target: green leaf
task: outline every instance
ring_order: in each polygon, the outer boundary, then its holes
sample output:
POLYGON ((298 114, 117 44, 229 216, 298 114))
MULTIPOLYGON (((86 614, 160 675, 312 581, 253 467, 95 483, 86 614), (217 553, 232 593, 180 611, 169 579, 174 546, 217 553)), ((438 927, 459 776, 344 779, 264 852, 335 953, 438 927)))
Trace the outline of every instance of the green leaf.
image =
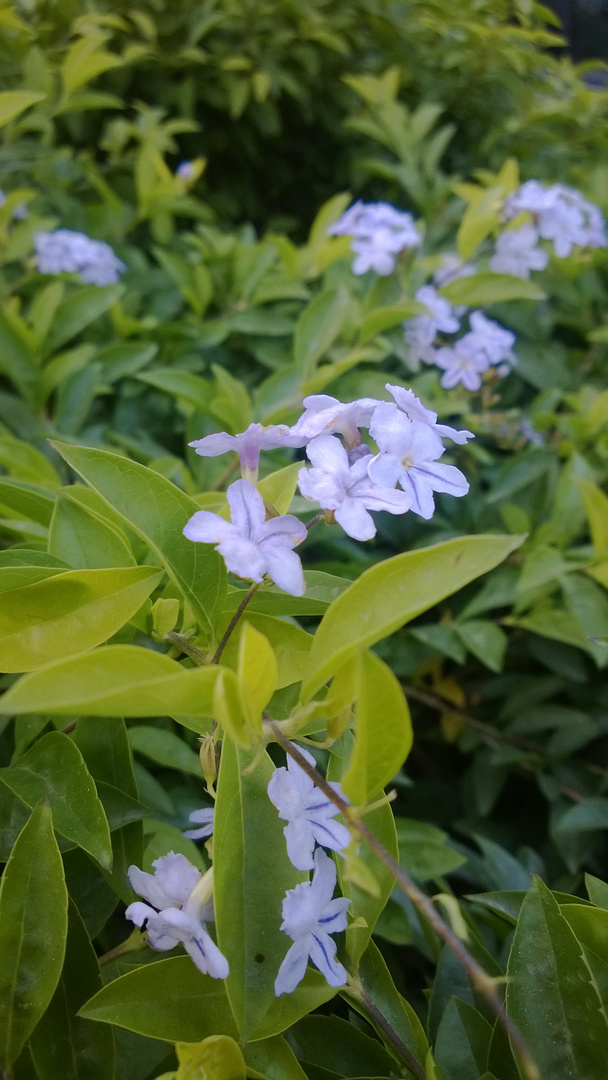
POLYGON ((186 745, 182 738, 170 731, 143 725, 132 726, 128 731, 129 742, 132 749, 160 765, 189 773, 198 779, 202 777, 200 761, 198 755, 186 745))
POLYGON ((287 514, 295 493, 299 471, 303 468, 301 462, 294 462, 293 464, 270 474, 258 482, 257 487, 264 500, 274 506, 280 515, 287 514))
MULTIPOLYGON (((249 623, 267 638, 273 648, 278 668, 278 689, 299 681, 302 677, 313 641, 313 636, 293 623, 286 622, 274 617, 246 611, 240 632, 233 633, 222 655, 222 662, 235 669, 238 665, 238 650, 242 628, 249 623)), ((218 635, 228 625, 229 617, 224 614, 218 624, 218 635)))
POLYGON ((485 271, 466 278, 459 278, 439 290, 440 294, 446 297, 454 305, 464 304, 469 307, 487 306, 501 302, 524 299, 537 301, 545 299, 545 294, 533 282, 508 275, 485 271))
POLYGON ((585 876, 585 883, 590 901, 597 906, 608 910, 608 884, 595 876, 587 873, 585 876))
MULTIPOLYGON (((268 615, 280 616, 285 615, 323 615, 330 605, 352 582, 348 579, 313 570, 305 570, 306 594, 302 597, 295 597, 285 593, 276 586, 261 587, 254 595, 247 607, 247 613, 257 612, 268 615)), ((233 614, 244 595, 244 590, 236 588, 228 587, 225 610, 233 614)))
POLYGON ((178 1071, 174 1074, 175 1080, 190 1080, 198 1075, 206 1080, 246 1080, 245 1063, 241 1049, 233 1039, 226 1035, 211 1035, 198 1044, 178 1043, 176 1049, 179 1064, 178 1071))
MULTIPOLYGON (((398 992, 380 951, 372 939, 362 957, 358 971, 358 977, 365 992, 419 1064, 423 1066, 429 1050, 428 1042, 422 1025, 414 1009, 398 992)), ((354 993, 349 986, 343 990, 342 994, 375 1028, 378 1035, 383 1036, 382 1030, 366 1012, 365 1007, 356 997, 356 984, 354 993)))
POLYGON ((309 966, 303 979, 294 992, 290 994, 284 994, 273 1000, 267 1012, 250 1036, 250 1041, 266 1040, 288 1029, 302 1017, 307 1015, 335 996, 337 992, 335 988, 330 987, 325 978, 320 972, 309 966))
POLYGON ((400 769, 407 757, 412 746, 413 734, 409 710, 399 682, 388 666, 377 655, 367 651, 359 657, 357 677, 355 716, 355 741, 348 768, 342 779, 343 791, 354 804, 364 805, 386 786, 400 769))
POLYGON ((32 91, 5 91, 0 94, 0 126, 3 126, 15 118, 27 109, 45 99, 47 95, 44 93, 32 91))
POLYGON ((486 1065, 492 1034, 492 1028, 486 1019, 472 1006, 456 997, 452 997, 444 1013, 438 1031, 434 1051, 437 1062, 442 1069, 447 1080, 469 1080, 474 1076, 480 1076, 486 1065))
POLYGON ((306 1016, 295 1025, 293 1036, 304 1060, 323 1067, 330 1063, 332 1069, 342 1076, 363 1076, 372 1077, 389 1076, 394 1070, 394 1060, 379 1042, 369 1036, 347 1021, 336 1016, 317 1016, 306 1016))
POLYGON ((68 295, 58 306, 43 345, 43 356, 49 356, 106 312, 125 293, 125 286, 121 284, 102 286, 84 285, 68 295))
POLYGON ((435 826, 417 820, 400 817, 395 821, 399 848, 399 861, 415 879, 421 882, 442 877, 462 865, 468 860, 448 844, 448 834, 435 826))
POLYGON ((74 903, 70 900, 65 962, 59 983, 48 1008, 36 1027, 30 1040, 30 1047, 39 1080, 93 1080, 114 1080, 114 1040, 111 1030, 79 1017, 78 1010, 102 985, 97 958, 79 913, 74 903))
POLYGON ((45 735, 18 759, 18 764, 0 770, 0 777, 9 788, 29 806, 34 807, 42 798, 48 803, 52 812, 54 829, 81 847, 107 868, 111 866, 112 854, 108 822, 94 782, 77 747, 67 735, 55 730, 45 735))
POLYGON ((303 679, 302 696, 304 702, 354 654, 372 645, 498 564, 523 542, 524 537, 488 536, 479 535, 451 540, 435 546, 398 555, 370 568, 333 603, 321 621, 313 642, 303 679))
MULTIPOLYGON (((218 670, 217 666, 186 670, 163 654, 135 646, 118 645, 104 647, 86 655, 57 662, 19 680, 0 700, 0 713, 15 715, 22 713, 41 712, 53 715, 118 716, 140 717, 166 715, 211 717, 213 690, 218 670)), ((201 725, 201 732, 207 731, 208 724, 201 725)))
POLYGON ((139 380, 160 390, 186 402, 202 412, 207 413, 211 411, 213 395, 212 387, 209 381, 189 372, 168 368, 158 367, 151 371, 138 375, 139 380))
POLYGON ((512 946, 507 973, 507 1006, 510 1016, 521 1032, 545 1080, 593 1080, 606 1074, 608 1067, 608 1026, 578 942, 551 893, 537 877, 523 903, 512 946))
POLYGON ((306 875, 294 869, 287 856, 282 824, 267 795, 267 788, 275 766, 265 752, 251 774, 243 772, 256 758, 258 750, 241 751, 227 738, 223 742, 214 825, 214 902, 218 944, 231 966, 226 988, 240 1035, 246 1040, 262 1019, 275 999, 274 982, 290 942, 280 930, 282 902, 286 891, 305 879, 306 875))
POLYGON ((104 642, 120 629, 139 609, 161 579, 162 572, 150 567, 131 567, 127 568, 68 571, 30 585, 3 593, 0 615, 0 668, 6 672, 28 671, 63 657, 84 652, 104 642))
POLYGON ((60 853, 54 836, 50 808, 41 803, 35 810, 20 834, 3 874, 0 889, 0 1061, 8 1071, 51 1001, 62 970, 66 942, 68 898, 60 853))
POLYGON ((608 911, 585 904, 573 903, 560 906, 560 912, 567 921, 583 949, 583 953, 588 966, 605 1014, 608 1007, 608 911))
POLYGON ((43 526, 48 527, 52 516, 55 500, 49 493, 28 483, 2 477, 0 481, 0 511, 6 508, 12 516, 19 516, 38 523, 43 526))
POLYGON ((244 1053, 250 1076, 267 1080, 307 1080, 306 1074, 299 1063, 293 1051, 283 1037, 279 1035, 245 1045, 244 1053))
POLYGON ((42 452, 31 445, 6 433, 0 433, 0 463, 5 467, 12 478, 29 483, 53 493, 60 487, 60 480, 52 464, 42 452))
POLYGON ((493 672, 501 672, 505 653, 508 643, 508 637, 501 628, 488 620, 470 620, 455 625, 454 629, 468 650, 493 672))
POLYGON ((595 556, 599 558, 608 554, 608 497, 594 484, 589 480, 582 478, 577 478, 576 484, 581 496, 589 522, 595 556))
POLYGON ((214 687, 213 708, 213 714, 225 734, 239 747, 248 748, 251 744, 251 739, 245 728, 245 724, 239 682, 234 672, 228 668, 223 668, 219 674, 214 687))
POLYGON ((366 315, 361 326, 359 336, 359 344, 363 344, 379 334, 395 326, 424 312, 424 305, 414 300, 410 300, 386 306, 376 308, 366 315))
POLYGON ((247 724, 255 731, 261 732, 262 712, 276 689, 278 680, 278 668, 274 651, 267 638, 250 624, 246 622, 240 635, 237 674, 239 682, 242 709, 247 724))
POLYGON ((53 444, 69 464, 144 539, 163 562, 206 632, 211 633, 214 613, 221 603, 225 594, 226 572, 224 562, 210 545, 193 543, 183 536, 182 531, 187 521, 199 508, 188 496, 159 474, 125 458, 103 451, 53 444))
POLYGON ((201 974, 187 956, 175 957, 144 965, 115 980, 101 990, 81 1008, 79 1015, 89 1019, 116 1025, 145 1036, 171 1042, 199 1042, 211 1035, 224 1034, 234 1038, 238 1036, 223 982, 201 974))
POLYGON ((67 487, 58 496, 49 530, 49 551, 60 556, 75 568, 90 569, 133 566, 135 561, 131 548, 125 536, 106 519, 71 496, 71 490, 67 487))
POLYGON ((294 361, 303 382, 310 379, 320 358, 325 355, 340 332, 345 321, 350 303, 350 297, 345 288, 341 287, 323 290, 307 306, 299 317, 296 325, 294 337, 294 361))

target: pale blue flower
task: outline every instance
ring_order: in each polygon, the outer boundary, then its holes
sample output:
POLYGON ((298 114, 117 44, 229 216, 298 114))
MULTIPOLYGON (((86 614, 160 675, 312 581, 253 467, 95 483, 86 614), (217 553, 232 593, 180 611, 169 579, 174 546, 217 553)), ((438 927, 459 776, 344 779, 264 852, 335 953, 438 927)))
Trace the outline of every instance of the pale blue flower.
POLYGON ((398 483, 411 499, 411 509, 425 519, 431 518, 435 509, 433 495, 434 491, 447 493, 459 497, 467 493, 469 485, 462 472, 455 467, 436 462, 445 449, 438 433, 429 424, 410 420, 394 404, 380 404, 375 411, 370 431, 378 446, 380 452, 368 463, 368 471, 371 478, 380 485, 390 487, 398 483))
POLYGON ((342 403, 337 399, 328 395, 319 394, 306 397, 303 401, 305 411, 291 430, 294 437, 301 438, 299 445, 303 445, 319 435, 330 435, 337 432, 344 436, 347 446, 351 448, 361 443, 360 427, 368 428, 374 410, 379 403, 377 399, 363 398, 347 403, 342 403))
POLYGON ((467 334, 449 347, 442 347, 436 351, 435 364, 445 371, 439 382, 445 389, 450 389, 461 383, 468 390, 472 392, 480 389, 482 384, 482 374, 491 367, 487 355, 482 350, 472 334, 467 334))
POLYGON ((318 503, 322 508, 332 510, 336 520, 348 535, 360 541, 371 539, 376 533, 376 526, 368 510, 385 510, 392 514, 404 514, 410 507, 411 501, 404 492, 375 484, 368 474, 368 457, 364 454, 351 464, 346 450, 335 436, 318 436, 307 446, 307 455, 314 467, 310 469, 304 468, 298 473, 298 485, 303 496, 318 503))
POLYGON ((117 283, 126 266, 115 254, 111 247, 103 241, 94 240, 82 233, 66 229, 58 229, 52 232, 36 232, 33 237, 36 256, 36 265, 40 273, 58 274, 64 272, 79 274, 83 282, 100 286, 117 283))
POLYGON ((424 285, 415 292, 415 299, 426 307, 429 315, 416 316, 403 324, 405 341, 410 345, 410 360, 412 364, 417 364, 421 360, 426 363, 434 363, 434 353, 433 344, 438 332, 451 333, 456 332, 459 328, 459 321, 450 302, 445 298, 440 296, 433 285, 424 285))
POLYGON ((348 235, 352 236, 351 247, 356 256, 351 265, 352 272, 357 275, 362 275, 371 269, 380 275, 385 276, 393 272, 396 264, 396 255, 405 248, 420 244, 421 236, 415 226, 411 214, 399 211, 390 204, 383 202, 367 204, 360 201, 349 208, 340 219, 327 229, 328 234, 333 236, 348 235))
POLYGON ((469 439, 474 438, 474 434, 466 429, 458 430, 448 425, 437 424, 438 414, 425 407, 411 389, 407 389, 396 385, 386 384, 386 389, 390 392, 399 408, 407 415, 410 420, 426 424, 442 438, 448 437, 457 444, 465 444, 469 439))
POLYGON ((266 573, 285 592, 298 596, 304 595, 305 585, 301 563, 293 549, 307 537, 306 526, 294 515, 282 515, 265 520, 265 508, 262 496, 249 481, 241 479, 232 484, 226 492, 231 511, 231 522, 210 511, 197 511, 182 530, 187 538, 194 541, 215 544, 230 571, 239 577, 261 582, 266 573))
POLYGON ((209 896, 210 890, 198 869, 189 862, 184 855, 171 852, 151 863, 156 870, 152 876, 133 865, 127 871, 131 887, 149 903, 133 902, 126 910, 126 917, 140 927, 146 923, 147 942, 156 951, 168 951, 181 942, 198 969, 214 978, 224 979, 229 975, 228 963, 207 932, 205 922, 213 918, 213 904, 209 896))
MULTIPOLYGON (((279 812, 279 817, 288 822, 284 830, 288 856, 293 865, 300 870, 309 870, 313 868, 313 852, 315 843, 340 853, 350 842, 350 832, 343 824, 332 820, 340 811, 306 773, 292 758, 288 757, 286 766, 275 770, 268 785, 268 796, 279 812)), ((300 752, 313 767, 316 763, 311 753, 298 746, 300 752)), ((345 798, 339 783, 332 781, 330 785, 336 793, 345 798)))
POLYGON ((508 274, 525 280, 529 280, 530 270, 542 270, 546 268, 550 257, 547 252, 537 246, 539 238, 536 228, 530 224, 525 224, 517 229, 507 229, 498 236, 494 255, 489 260, 489 269, 496 273, 508 274))
POLYGON ((336 883, 337 875, 335 863, 318 847, 314 855, 314 873, 312 881, 302 883, 287 892, 282 907, 283 920, 281 928, 293 941, 280 967, 275 983, 275 996, 293 992, 304 976, 309 958, 325 977, 331 987, 345 986, 349 976, 342 964, 334 958, 338 947, 330 935, 347 929, 346 913, 351 900, 344 898, 332 898, 336 883))
POLYGON ((192 823, 199 824, 201 828, 187 830, 183 832, 184 836, 190 839, 196 840, 205 838, 212 835, 214 827, 214 807, 197 809, 189 815, 189 819, 192 823))
POLYGON ((236 451, 239 456, 242 478, 255 483, 258 475, 260 452, 281 447, 290 447, 295 448, 303 446, 306 440, 304 437, 300 438, 288 425, 275 425, 265 426, 259 423, 253 423, 243 432, 233 436, 225 432, 211 434, 189 444, 199 456, 215 457, 230 451, 236 451))
POLYGON ((480 311, 475 311, 470 316, 471 331, 466 335, 469 345, 485 354, 491 365, 499 364, 503 361, 511 359, 512 355, 511 351, 517 336, 503 327, 498 322, 489 319, 480 311))
POLYGON ((188 160, 184 160, 176 167, 176 175, 185 181, 189 181, 193 179, 196 173, 196 169, 192 162, 188 160))

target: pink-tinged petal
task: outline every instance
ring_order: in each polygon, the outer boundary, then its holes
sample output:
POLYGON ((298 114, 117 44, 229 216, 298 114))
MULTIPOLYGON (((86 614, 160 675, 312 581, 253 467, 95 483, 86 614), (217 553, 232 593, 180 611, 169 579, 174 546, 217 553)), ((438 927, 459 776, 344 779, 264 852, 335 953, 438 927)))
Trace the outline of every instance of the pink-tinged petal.
POLYGON ((298 818, 288 823, 283 830, 285 837, 288 857, 293 866, 299 870, 306 871, 313 869, 313 851, 315 843, 312 827, 305 816, 301 815, 298 818))
POLYGON ((339 475, 347 475, 349 466, 347 453, 339 439, 333 436, 324 436, 320 435, 313 439, 306 448, 307 455, 313 466, 331 473, 339 475))
POLYGON ((337 987, 345 985, 348 980, 348 975, 343 965, 335 959, 337 947, 332 938, 327 934, 313 932, 309 955, 311 960, 324 976, 330 986, 337 987))
POLYGON ((334 511, 336 520, 348 535, 360 541, 365 541, 374 537, 376 533, 376 528, 372 518, 360 501, 346 497, 334 511))
POLYGON ((299 558, 295 552, 275 544, 265 544, 264 549, 264 554, 266 561, 267 571, 272 580, 284 591, 294 596, 302 596, 305 591, 305 583, 302 566, 299 558))
POLYGON ((305 938, 294 943, 289 949, 281 965, 275 981, 275 994, 277 998, 285 993, 292 993, 305 976, 308 959, 308 940, 305 938))
POLYGON ((157 914, 155 909, 144 903, 137 901, 128 906, 125 912, 125 917, 134 923, 136 926, 141 927, 146 920, 157 914))
POLYGON ((202 973, 217 979, 226 979, 229 974, 229 963, 206 931, 201 928, 196 935, 184 942, 184 946, 195 965, 202 973))
POLYGON ((307 537, 307 530, 305 524, 293 515, 288 514, 271 518, 263 523, 259 529, 256 538, 265 553, 267 544, 276 545, 283 547, 295 547, 307 537))
POLYGON ((197 511, 189 520, 183 530, 183 534, 191 541, 218 544, 224 539, 237 534, 234 525, 214 513, 207 511, 197 511))
POLYGON ((218 550, 224 559, 227 567, 232 573, 241 578, 250 579, 259 583, 263 580, 264 575, 267 571, 267 561, 260 549, 254 542, 236 533, 218 545, 218 550))
POLYGON ((188 445, 193 448, 198 455, 216 457, 229 451, 238 450, 237 442, 235 437, 225 432, 215 433, 189 443, 188 445))
POLYGON ((230 507, 232 523, 241 534, 250 539, 254 539, 260 526, 264 523, 265 513, 264 502, 262 497, 253 484, 246 480, 240 479, 229 486, 226 493, 230 507))

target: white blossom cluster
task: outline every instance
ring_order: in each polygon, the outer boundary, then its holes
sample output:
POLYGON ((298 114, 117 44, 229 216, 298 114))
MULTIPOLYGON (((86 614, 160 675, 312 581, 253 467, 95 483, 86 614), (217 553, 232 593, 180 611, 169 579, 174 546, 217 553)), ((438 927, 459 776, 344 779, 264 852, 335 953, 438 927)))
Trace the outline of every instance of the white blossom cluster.
MULTIPOLYGON (((337 947, 331 935, 347 929, 346 912, 351 900, 344 898, 333 898, 337 877, 335 864, 322 848, 342 852, 351 841, 347 827, 334 819, 339 810, 294 760, 288 756, 287 766, 275 770, 268 786, 268 796, 279 812, 280 818, 288 822, 284 830, 289 860, 297 869, 305 871, 314 870, 312 880, 306 881, 287 891, 282 906, 283 921, 280 927, 293 941, 281 965, 275 981, 275 996, 293 992, 304 976, 309 958, 333 987, 345 985, 348 977, 345 968, 335 957, 337 947)), ((315 766, 315 760, 309 752, 299 747, 300 752, 310 765, 315 766)), ((332 789, 345 798, 339 783, 331 782, 332 789)))
POLYGON ((313 395, 304 399, 305 411, 293 427, 252 424, 244 433, 209 435, 190 444, 200 456, 214 456, 232 449, 238 451, 244 476, 226 490, 232 521, 209 511, 197 511, 187 523, 183 534, 192 541, 215 544, 231 573, 260 583, 266 574, 286 592, 300 597, 306 589, 301 563, 293 549, 307 537, 306 526, 292 514, 266 517, 266 506, 256 487, 260 451, 280 446, 304 448, 312 467, 302 467, 297 480, 301 494, 332 515, 348 535, 358 540, 369 540, 377 531, 369 511, 385 510, 397 516, 410 510, 428 520, 435 511, 433 492, 443 492, 459 497, 467 493, 469 485, 461 471, 438 460, 444 453, 443 437, 462 444, 474 435, 437 423, 437 414, 425 408, 411 390, 386 384, 394 403, 365 398, 345 403, 327 395, 313 395), (376 453, 362 439, 360 428, 367 428, 378 449, 376 453))
POLYGON ((415 299, 427 308, 428 314, 417 316, 404 323, 404 336, 410 347, 410 362, 415 365, 420 361, 437 366, 444 371, 440 381, 442 386, 449 389, 460 383, 469 391, 479 390, 482 384, 482 375, 495 365, 501 374, 502 365, 511 365, 514 361, 512 350, 516 336, 493 320, 488 319, 481 311, 472 311, 469 316, 470 331, 450 345, 446 345, 436 348, 437 333, 451 334, 459 330, 462 311, 457 311, 446 298, 440 296, 433 285, 424 285, 416 291, 415 299))
POLYGON ((503 231, 497 239, 495 252, 488 263, 493 272, 506 273, 525 279, 529 278, 530 271, 544 269, 548 262, 549 254, 537 245, 541 239, 551 241, 555 255, 560 258, 568 257, 576 245, 588 249, 608 246, 608 237, 603 216, 599 208, 578 191, 561 183, 546 187, 537 180, 528 180, 508 196, 504 206, 504 217, 508 222, 525 212, 531 216, 533 222, 503 231))
POLYGON ((350 267, 355 275, 362 275, 371 269, 381 276, 392 274, 396 264, 396 255, 406 248, 421 244, 421 236, 416 228, 411 214, 399 211, 389 203, 381 202, 367 204, 359 201, 349 208, 338 221, 331 225, 327 230, 328 235, 333 236, 347 235, 352 237, 351 248, 356 256, 350 267))
POLYGON ((36 256, 36 263, 39 273, 58 274, 64 272, 79 274, 82 281, 88 284, 103 286, 117 283, 126 266, 115 254, 112 248, 105 242, 92 239, 80 232, 62 228, 49 232, 36 232, 33 237, 36 256))

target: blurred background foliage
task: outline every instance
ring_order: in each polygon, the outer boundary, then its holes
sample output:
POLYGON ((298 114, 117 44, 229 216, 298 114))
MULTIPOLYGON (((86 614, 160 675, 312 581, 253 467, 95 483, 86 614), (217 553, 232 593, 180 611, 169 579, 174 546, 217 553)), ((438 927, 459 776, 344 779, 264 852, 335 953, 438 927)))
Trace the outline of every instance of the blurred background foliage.
MULTIPOLYGON (((584 870, 601 877, 608 853, 608 709, 606 696, 608 541, 608 255, 579 251, 537 275, 528 298, 487 300, 489 314, 517 333, 517 369, 474 395, 441 389, 436 370, 413 371, 398 322, 374 321, 374 312, 405 302, 438 263, 438 254, 453 249, 472 186, 499 191, 504 161, 517 158, 521 177, 570 183, 607 211, 608 94, 589 77, 602 63, 571 64, 554 14, 531 0, 166 0, 131 5, 77 0, 0 2, 0 178, 7 198, 0 210, 0 534, 4 549, 50 552, 77 567, 77 547, 61 555, 53 503, 69 472, 48 447, 49 437, 110 449, 150 466, 213 510, 228 462, 197 458, 185 444, 214 430, 242 431, 252 420, 293 422, 305 393, 383 397, 386 380, 413 386, 426 405, 476 431, 473 443, 449 451, 471 481, 471 494, 461 501, 440 497, 434 520, 379 517, 376 543, 362 547, 331 526, 306 544, 306 566, 352 578, 377 559, 468 532, 528 533, 528 539, 508 563, 394 636, 379 649, 404 684, 417 728, 414 750, 397 788, 404 861, 419 879, 458 894, 526 889, 534 871, 556 890, 580 893, 584 870), (325 235, 352 197, 381 198, 413 213, 425 231, 424 257, 389 279, 353 278, 347 241, 325 235), (62 226, 108 241, 129 267, 120 284, 101 288, 35 271, 32 234, 62 226), (175 173, 182 160, 193 161, 192 179, 175 173), (320 348, 309 339, 321 328, 320 348)), ((151 842, 166 851, 158 822, 179 827, 193 804, 178 756, 142 754, 134 738, 139 782, 158 818, 151 842)), ((421 966, 437 958, 408 906, 391 901, 378 927, 386 954, 421 966)), ((499 224, 499 196, 485 223, 465 254, 483 264, 499 224)), ((495 950, 509 937, 488 904, 479 931, 495 950)), ((18 727, 17 755, 45 728, 35 724, 18 727)), ((434 992, 437 1003, 453 974, 446 960, 434 992)), ((278 450, 267 457, 268 471, 292 460, 278 450)), ((15 749, 8 727, 2 737, 7 760, 15 749)), ((157 729, 176 734, 169 721, 159 719, 157 729)))

